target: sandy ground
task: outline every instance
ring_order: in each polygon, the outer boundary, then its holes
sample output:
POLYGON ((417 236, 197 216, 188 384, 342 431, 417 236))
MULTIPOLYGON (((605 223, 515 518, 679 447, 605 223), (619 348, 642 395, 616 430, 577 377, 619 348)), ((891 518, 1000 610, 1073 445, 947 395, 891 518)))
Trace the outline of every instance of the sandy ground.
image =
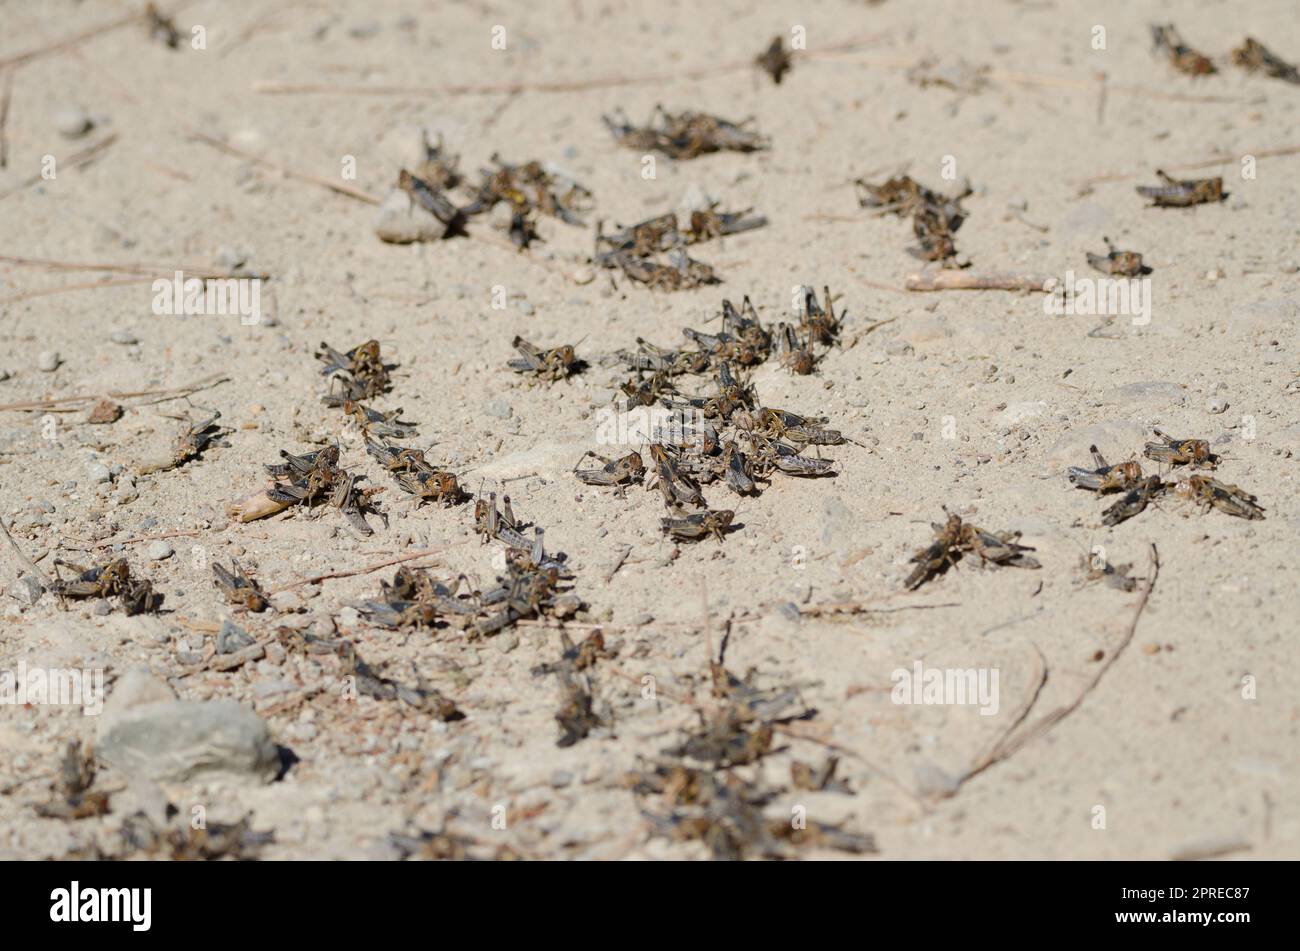
MULTIPOLYGON (((1175 21, 1190 44, 1221 60, 1247 34, 1300 59, 1300 26, 1286 0, 1140 5, 1129 3, 722 3, 362 4, 318 3, 188 3, 175 16, 184 36, 204 25, 208 49, 166 50, 134 23, 20 64, 13 73, 0 196, 0 255, 73 262, 201 265, 238 258, 265 274, 263 321, 154 315, 148 281, 30 296, 30 292, 132 274, 54 270, 0 260, 0 403, 179 387, 219 372, 229 380, 191 396, 234 429, 224 447, 171 472, 133 476, 138 460, 167 450, 186 403, 130 398, 118 423, 86 425, 84 404, 0 413, 0 511, 39 564, 103 560, 116 544, 167 597, 163 615, 131 618, 4 597, 0 666, 150 668, 186 700, 232 697, 256 708, 297 761, 277 783, 218 782, 166 789, 173 802, 276 831, 266 857, 387 857, 389 832, 442 828, 540 857, 704 857, 703 846, 654 839, 621 774, 678 741, 697 715, 672 697, 707 696, 708 653, 731 618, 728 668, 799 686, 817 715, 747 774, 787 788, 791 761, 819 764, 834 744, 853 795, 783 791, 769 808, 875 834, 881 858, 1163 858, 1205 847, 1252 859, 1300 855, 1295 556, 1300 519, 1297 288, 1300 154, 1267 155, 1298 143, 1300 88, 1233 69, 1192 80, 1150 52, 1149 20, 1175 21), (400 635, 363 625, 346 604, 373 594, 391 570, 297 586, 276 597, 280 617, 235 618, 260 635, 285 622, 351 636, 368 661, 405 677, 412 663, 467 713, 448 725, 393 703, 285 700, 331 671, 307 656, 274 656, 225 674, 194 665, 229 612, 206 565, 239 556, 269 589, 434 548, 439 574, 492 578, 494 552, 474 535, 470 507, 415 509, 390 488, 388 529, 360 540, 335 516, 229 522, 224 504, 265 484, 262 464, 340 436, 340 414, 322 405, 315 345, 351 346, 373 336, 401 364, 383 408, 401 407, 472 492, 496 479, 575 567, 575 588, 621 654, 593 677, 612 726, 567 749, 556 748, 556 681, 529 672, 559 654, 559 631, 531 626, 474 643, 454 633, 400 635), (753 376, 764 403, 822 416, 862 444, 831 447, 835 479, 778 479, 756 499, 705 490, 744 527, 669 558, 656 494, 586 488, 569 474, 623 375, 600 366, 555 387, 529 385, 504 367, 515 333, 545 345, 578 341, 588 359, 644 339, 670 346, 745 293, 774 321, 798 284, 830 285, 846 310, 845 341, 807 378, 765 364, 753 376), (769 227, 700 249, 726 283, 668 294, 581 273, 593 231, 543 219, 543 243, 523 255, 478 238, 401 247, 375 239, 370 205, 194 141, 194 129, 294 170, 382 197, 395 179, 412 126, 433 129, 472 173, 490 158, 555 160, 595 193, 595 218, 627 224, 674 207, 692 190, 769 215, 769 227), (1150 323, 1090 337, 1098 316, 1046 317, 1039 293, 904 293, 910 224, 858 209, 851 181, 904 170, 937 188, 946 156, 975 189, 957 247, 980 270, 1084 274, 1104 235, 1147 256, 1154 297, 1150 323), (1115 461, 1140 452, 1153 427, 1212 441, 1221 479, 1257 494, 1268 518, 1249 522, 1172 499, 1113 529, 1100 524, 1101 501, 1064 480, 1094 441, 1115 461), (599 117, 618 106, 642 120, 657 103, 755 119, 771 150, 658 163, 647 181, 639 153, 615 146, 599 117), (991 530, 1019 529, 1042 563, 1038 571, 957 569, 908 594, 901 582, 945 505, 991 530), (431 87, 675 74, 746 60, 799 24, 812 51, 778 87, 749 67, 625 86, 451 95, 431 87), (891 703, 891 672, 915 665, 1000 670, 1000 709, 891 703), (1218 158, 1229 199, 1191 209, 1150 209, 1133 191, 1157 169, 1218 158), (1155 544, 1161 572, 1130 643, 1088 690, 1131 626, 1141 595, 1083 583, 1083 556, 1095 545, 1142 577, 1155 544), (945 797, 933 795, 1005 735, 1043 680, 1022 730, 1084 695, 1072 713, 945 797), (987 88, 967 94, 908 81, 907 67, 925 59, 990 67, 987 88), (257 92, 257 82, 429 88, 382 94, 257 92), (57 131, 67 108, 83 108, 96 127, 76 141, 57 131), (812 607, 862 601, 875 612, 826 618, 812 607), (150 563, 146 537, 172 533, 173 556, 150 563), (80 168, 66 158, 112 133, 117 139, 80 168), (62 162, 55 178, 23 186, 50 153, 62 162), (655 701, 642 699, 643 675, 663 687, 655 701), (56 371, 37 369, 44 351, 60 354, 56 371), (1110 88, 1100 111, 1096 72, 1110 88)), ((133 804, 122 777, 105 768, 97 781, 115 794, 110 816, 74 822, 34 816, 66 741, 95 738, 95 721, 76 710, 36 706, 0 713, 0 858, 46 858, 110 834, 133 804)), ((121 17, 130 3, 0 2, 0 61, 121 17)), ((344 458, 378 485, 392 484, 352 443, 344 458)), ((4 585, 23 570, 5 546, 4 585)))

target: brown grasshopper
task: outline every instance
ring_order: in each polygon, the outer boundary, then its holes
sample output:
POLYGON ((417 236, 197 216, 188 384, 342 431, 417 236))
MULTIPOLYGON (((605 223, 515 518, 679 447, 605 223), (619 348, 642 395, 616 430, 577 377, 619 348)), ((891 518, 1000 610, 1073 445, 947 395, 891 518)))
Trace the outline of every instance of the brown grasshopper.
POLYGON ((446 470, 427 468, 395 473, 395 480, 402 491, 414 496, 421 502, 438 502, 447 507, 466 501, 467 496, 460 486, 456 474, 446 470))
POLYGON ((1205 475, 1194 475, 1183 481, 1178 483, 1175 489, 1177 493, 1203 505, 1207 508, 1216 508, 1230 515, 1250 520, 1263 520, 1265 510, 1257 504, 1256 496, 1249 494, 1235 485, 1227 485, 1205 475))
POLYGON ((327 503, 340 510, 352 525, 363 535, 370 535, 374 532, 365 519, 366 511, 379 511, 373 505, 372 498, 385 490, 381 487, 358 489, 355 484, 361 479, 338 466, 339 451, 336 445, 297 457, 281 449, 284 464, 266 466, 268 472, 275 477, 292 479, 287 483, 277 482, 265 493, 272 501, 301 506, 308 509, 320 503, 327 503))
POLYGON ((847 441, 841 432, 823 428, 823 424, 829 421, 824 417, 806 417, 778 408, 763 407, 758 410, 755 428, 777 438, 783 438, 798 445, 840 445, 847 441))
POLYGON ((643 151, 659 151, 671 158, 683 160, 718 151, 750 152, 769 148, 767 139, 744 127, 754 120, 747 119, 737 123, 706 114, 688 111, 677 114, 669 113, 657 105, 650 125, 640 128, 633 126, 621 111, 601 117, 619 145, 643 151))
POLYGON ((1215 469, 1220 458, 1211 452, 1208 441, 1201 439, 1175 439, 1155 428, 1154 433, 1163 441, 1146 443, 1144 454, 1147 458, 1171 465, 1189 465, 1194 468, 1215 469))
POLYGON ((1140 481, 1117 501, 1102 512, 1102 524, 1109 526, 1115 526, 1141 513, 1148 505, 1168 488, 1159 475, 1152 475, 1140 481))
POLYGON ((750 216, 751 208, 732 213, 716 211, 718 202, 713 202, 707 209, 693 211, 690 216, 689 225, 684 235, 687 243, 694 244, 726 236, 745 232, 766 226, 768 219, 762 215, 750 216))
POLYGON ((964 522, 957 514, 949 513, 946 524, 931 523, 936 539, 928 546, 917 551, 910 560, 918 565, 905 580, 904 587, 909 590, 914 590, 931 578, 956 564, 966 552, 977 555, 985 565, 1036 568, 1041 566, 1036 559, 1024 554, 1035 549, 1018 544, 1019 532, 990 533, 964 522))
POLYGON ((95 598, 104 599, 117 598, 125 614, 132 616, 142 613, 156 613, 161 607, 163 596, 153 590, 152 584, 147 580, 133 576, 125 558, 114 558, 105 565, 88 569, 59 561, 55 562, 56 577, 52 589, 60 599, 69 598, 79 600, 95 598), (61 565, 71 568, 78 574, 74 579, 66 581, 58 577, 57 568, 61 565))
POLYGON ((835 316, 832 296, 828 286, 823 287, 823 304, 818 303, 815 292, 810 286, 801 287, 802 305, 800 316, 800 326, 810 342, 829 347, 837 343, 842 317, 835 316))
POLYGON ((585 484, 603 486, 622 486, 642 482, 645 472, 645 468, 641 455, 634 451, 618 459, 610 459, 589 450, 580 459, 574 470, 575 476, 585 484), (601 468, 580 469, 582 464, 589 456, 604 464, 601 468))
POLYGON ((444 225, 444 239, 465 234, 466 217, 465 212, 460 209, 446 196, 441 187, 414 175, 403 168, 399 173, 397 187, 408 195, 412 203, 419 206, 430 213, 444 225))
POLYGON ((67 820, 75 820, 106 815, 110 810, 108 792, 90 790, 96 775, 95 757, 89 749, 83 749, 81 742, 71 741, 66 745, 57 779, 51 785, 51 801, 35 805, 36 814, 43 817, 67 820))
POLYGON ((1150 273, 1152 269, 1144 265, 1142 254, 1130 251, 1120 251, 1115 248, 1108 237, 1102 238, 1107 246, 1107 254, 1103 256, 1089 252, 1085 255, 1090 266, 1103 273, 1120 277, 1138 277, 1150 273))
POLYGON ((1232 51, 1231 59, 1234 64, 1251 72, 1261 72, 1270 77, 1280 79, 1293 84, 1300 84, 1300 70, 1294 65, 1283 60, 1254 39, 1247 37, 1241 46, 1232 51))
POLYGON ((148 2, 144 11, 144 18, 150 38, 161 43, 167 47, 174 50, 179 48, 181 36, 175 25, 173 18, 162 13, 153 2, 148 2))
POLYGON ((1070 483, 1077 487, 1101 493, 1116 491, 1126 491, 1135 487, 1143 478, 1140 464, 1135 459, 1113 465, 1108 464, 1095 445, 1090 445, 1090 449, 1096 469, 1090 470, 1079 467, 1070 467, 1067 473, 1070 483))
POLYGON ((771 41, 765 51, 756 58, 755 64, 770 76, 775 84, 779 85, 784 75, 792 69, 792 59, 789 53, 785 48, 783 36, 778 34, 771 41))
POLYGON ((529 215, 534 212, 551 216, 573 225, 583 225, 581 213, 591 209, 592 193, 575 181, 535 161, 514 165, 508 164, 494 154, 490 160, 497 166, 495 170, 482 170, 483 179, 474 201, 463 209, 466 214, 476 214, 487 211, 501 201, 509 202, 517 214, 529 215))
POLYGON ((1221 202, 1229 196, 1223 190, 1223 181, 1221 177, 1181 180, 1173 178, 1160 169, 1155 173, 1166 183, 1161 186, 1136 186, 1136 192, 1143 197, 1150 199, 1152 203, 1149 207, 1188 207, 1203 203, 1221 202))
POLYGON ((1163 25, 1153 24, 1151 27, 1154 49, 1165 52, 1174 68, 1183 73, 1194 76, 1207 75, 1216 73, 1217 69, 1209 58, 1186 45, 1173 24, 1163 25))
POLYGON ((676 541, 699 541, 710 536, 715 537, 721 543, 734 517, 734 512, 730 510, 710 510, 681 517, 666 517, 661 519, 661 527, 664 534, 676 541))
POLYGON ((781 366, 798 375, 809 375, 815 370, 816 358, 807 340, 800 337, 796 328, 781 321, 777 326, 774 334, 775 340, 773 352, 781 366))
POLYGON ((1083 584, 1089 584, 1100 581, 1109 587, 1126 592, 1132 592, 1136 587, 1139 580, 1129 576, 1132 564, 1113 565, 1108 562, 1098 560, 1086 555, 1082 560, 1084 572, 1083 584))
POLYGON ((561 380, 581 371, 585 367, 585 363, 577 358, 573 345, 564 345, 542 351, 518 335, 512 340, 512 345, 522 356, 508 361, 508 366, 517 373, 531 373, 544 380, 553 381, 561 380))
POLYGON ((342 398, 354 401, 373 398, 387 391, 391 385, 390 371, 394 366, 382 363, 379 341, 371 339, 344 353, 338 351, 322 342, 316 356, 325 366, 321 374, 331 378, 331 386, 339 385, 343 391, 342 398))
POLYGON ((326 397, 325 401, 332 405, 339 405, 345 413, 367 437, 408 438, 415 435, 417 428, 416 424, 401 419, 402 412, 400 408, 386 413, 382 413, 355 401, 347 400, 335 401, 333 397, 326 397))
POLYGON ((214 562, 212 566, 215 584, 227 601, 234 605, 243 607, 250 612, 258 613, 264 611, 268 605, 265 593, 254 578, 246 573, 237 561, 232 560, 232 570, 228 570, 219 563, 214 562))
POLYGON ((199 457, 212 444, 224 446, 228 444, 218 441, 232 431, 215 423, 221 416, 220 412, 213 410, 209 416, 198 421, 188 421, 178 436, 168 457, 144 462, 138 467, 142 475, 171 470, 199 457))

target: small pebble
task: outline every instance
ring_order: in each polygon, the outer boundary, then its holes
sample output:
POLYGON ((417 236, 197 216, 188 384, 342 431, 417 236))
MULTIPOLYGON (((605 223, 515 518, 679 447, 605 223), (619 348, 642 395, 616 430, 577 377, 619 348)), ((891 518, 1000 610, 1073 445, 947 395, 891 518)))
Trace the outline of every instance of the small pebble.
POLYGON ((115 330, 110 335, 111 342, 122 345, 133 345, 138 343, 138 338, 130 332, 125 330, 115 330))
POLYGON ((512 415, 512 410, 509 404, 505 400, 498 399, 488 401, 484 407, 484 411, 490 416, 502 419, 509 419, 512 415))
POLYGON ((94 604, 91 610, 93 615, 98 616, 106 616, 112 612, 112 606, 108 601, 103 599, 98 599, 94 604))
POLYGON ((60 134, 68 138, 78 138, 88 133, 93 127, 93 121, 83 108, 71 107, 62 110, 55 115, 55 125, 60 134))
POLYGON ((59 367, 62 361, 60 354, 56 351, 42 351, 37 358, 37 369, 43 372, 53 372, 59 367))
POLYGON ((1206 407, 1207 412, 1214 414, 1221 414, 1225 412, 1229 405, 1227 401, 1221 396, 1213 396, 1207 400, 1206 407))
POLYGON ((170 542, 163 540, 158 540, 153 542, 148 546, 146 554, 149 560, 154 561, 161 561, 171 557, 174 551, 173 547, 170 542))
POLYGON ((111 474, 109 469, 106 465, 96 462, 87 465, 87 476, 92 484, 99 484, 111 482, 111 474))

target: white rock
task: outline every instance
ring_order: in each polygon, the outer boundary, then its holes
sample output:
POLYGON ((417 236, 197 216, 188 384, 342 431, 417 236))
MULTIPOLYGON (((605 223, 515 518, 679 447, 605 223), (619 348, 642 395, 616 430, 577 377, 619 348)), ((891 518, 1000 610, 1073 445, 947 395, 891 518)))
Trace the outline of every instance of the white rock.
POLYGON ((37 368, 43 372, 52 372, 56 370, 62 362, 60 354, 56 351, 42 351, 37 358, 37 368))
POLYGON ((1225 412, 1229 404, 1222 396, 1213 396, 1207 400, 1206 407, 1207 412, 1214 414, 1221 414, 1225 412))
POLYGON ((87 465, 87 476, 92 484, 99 484, 106 483, 111 481, 111 474, 109 468, 101 463, 96 462, 87 465))
POLYGON ((170 542, 163 540, 158 540, 151 543, 147 549, 147 556, 150 561, 161 561, 171 557, 174 551, 173 547, 170 542))
POLYGON ((55 117, 55 125, 60 134, 68 138, 76 138, 86 135, 93 127, 94 123, 90 116, 82 109, 78 107, 69 107, 58 112, 55 117))
POLYGON ((430 212, 414 203, 406 192, 396 188, 390 191, 379 208, 374 223, 374 231, 381 240, 391 243, 405 244, 420 241, 434 241, 442 238, 446 230, 445 226, 430 212))
POLYGON ((1009 404, 999 417, 1000 421, 1007 425, 1013 425, 1028 419, 1036 418, 1045 414, 1048 408, 1045 401, 1029 401, 1009 404))

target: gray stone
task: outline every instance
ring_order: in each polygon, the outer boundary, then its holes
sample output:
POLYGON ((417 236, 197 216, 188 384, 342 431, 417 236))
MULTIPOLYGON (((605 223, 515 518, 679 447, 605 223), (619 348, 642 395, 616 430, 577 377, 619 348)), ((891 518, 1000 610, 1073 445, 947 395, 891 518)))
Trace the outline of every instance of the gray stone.
POLYGON ((148 547, 146 553, 149 560, 154 561, 161 561, 170 557, 174 552, 173 546, 167 540, 158 540, 151 543, 148 547))
POLYGON ((37 358, 37 369, 43 372, 52 372, 56 370, 62 362, 60 354, 56 351, 51 351, 47 350, 40 353, 37 358))
POLYGON ((245 631, 228 619, 224 619, 216 640, 216 649, 219 654, 231 654, 255 643, 255 639, 245 631))
POLYGON ((381 240, 391 243, 405 244, 414 242, 440 240, 447 230, 442 222, 429 211, 415 204, 407 193, 399 189, 392 189, 378 209, 374 224, 374 231, 381 240))
POLYGON ((89 481, 93 484, 99 484, 111 482, 111 473, 108 467, 102 463, 94 462, 87 466, 87 474, 89 481))
POLYGON ((101 723, 96 748, 99 758, 129 778, 142 778, 160 782, 186 782, 201 778, 220 777, 268 782, 278 773, 279 754, 264 721, 249 709, 230 699, 201 702, 162 700, 111 710, 118 695, 115 689, 101 723))
POLYGON ((1207 400, 1206 407, 1207 412, 1215 415, 1224 413, 1227 409, 1229 404, 1223 397, 1217 396, 1213 396, 1207 400))
POLYGON ((84 109, 77 107, 69 107, 59 111, 55 116, 55 126, 59 133, 68 138, 78 138, 85 135, 93 128, 94 122, 84 109))
POLYGON ((123 345, 134 345, 138 343, 138 338, 130 332, 125 330, 115 330, 110 335, 110 341, 116 344, 123 345))
POLYGON ((498 399, 488 401, 484 406, 484 412, 491 416, 502 419, 509 419, 512 414, 512 410, 509 404, 505 400, 498 399))
POLYGON ((37 603, 46 589, 39 579, 32 575, 23 575, 8 586, 7 593, 16 600, 25 605, 33 605, 37 603))

